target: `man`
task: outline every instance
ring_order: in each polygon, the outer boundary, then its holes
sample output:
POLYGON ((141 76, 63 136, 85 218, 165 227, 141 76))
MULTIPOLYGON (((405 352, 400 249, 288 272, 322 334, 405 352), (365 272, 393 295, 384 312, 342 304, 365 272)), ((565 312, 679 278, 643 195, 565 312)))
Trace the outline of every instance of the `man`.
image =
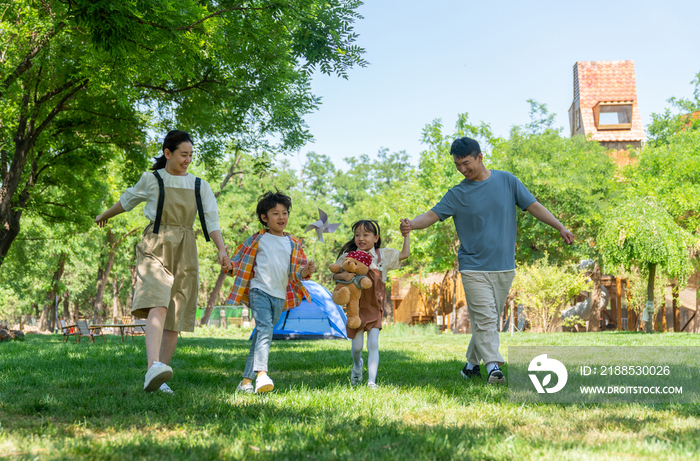
POLYGON ((489 384, 505 383, 505 378, 499 367, 505 362, 499 351, 499 318, 503 310, 515 273, 516 219, 516 206, 557 230, 566 244, 572 244, 574 237, 545 207, 541 205, 517 178, 509 172, 486 169, 478 141, 464 136, 454 141, 450 149, 456 168, 465 178, 462 182, 450 189, 432 209, 410 220, 404 218, 401 223, 401 231, 404 235, 413 230, 424 229, 439 221, 452 217, 460 242, 458 257, 473 334, 467 350, 467 363, 462 371, 462 377, 481 377, 480 362, 485 362, 489 384))

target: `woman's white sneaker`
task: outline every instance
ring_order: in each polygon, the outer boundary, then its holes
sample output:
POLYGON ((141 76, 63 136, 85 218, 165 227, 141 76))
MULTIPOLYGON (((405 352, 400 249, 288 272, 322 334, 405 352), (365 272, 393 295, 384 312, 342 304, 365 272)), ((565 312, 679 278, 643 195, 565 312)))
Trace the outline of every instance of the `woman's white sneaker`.
POLYGON ((166 383, 162 383, 159 389, 160 392, 168 394, 174 394, 174 392, 166 383))
POLYGON ((144 384, 144 391, 148 392, 152 392, 159 389, 162 384, 168 382, 173 376, 173 371, 171 367, 160 362, 154 362, 150 369, 146 373, 144 384))

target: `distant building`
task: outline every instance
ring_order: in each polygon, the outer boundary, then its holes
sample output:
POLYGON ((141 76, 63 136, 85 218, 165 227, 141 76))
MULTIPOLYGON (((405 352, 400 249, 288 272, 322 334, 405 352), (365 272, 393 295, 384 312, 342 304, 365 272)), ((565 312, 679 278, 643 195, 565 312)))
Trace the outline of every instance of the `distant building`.
POLYGON ((580 135, 589 135, 605 147, 611 150, 611 154, 619 165, 631 163, 626 151, 628 147, 641 148, 644 132, 637 102, 635 77, 633 61, 596 61, 588 62, 580 61, 573 66, 574 87, 573 102, 569 110, 571 136, 580 135))

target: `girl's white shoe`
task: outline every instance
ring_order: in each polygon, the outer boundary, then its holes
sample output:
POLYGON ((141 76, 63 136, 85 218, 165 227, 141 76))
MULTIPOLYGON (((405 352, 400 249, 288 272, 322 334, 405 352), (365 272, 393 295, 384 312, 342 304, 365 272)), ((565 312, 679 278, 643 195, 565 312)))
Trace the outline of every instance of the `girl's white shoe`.
POLYGON ((352 385, 356 385, 360 383, 362 381, 363 377, 363 359, 360 359, 360 365, 359 369, 357 369, 353 366, 351 370, 351 383, 352 385))

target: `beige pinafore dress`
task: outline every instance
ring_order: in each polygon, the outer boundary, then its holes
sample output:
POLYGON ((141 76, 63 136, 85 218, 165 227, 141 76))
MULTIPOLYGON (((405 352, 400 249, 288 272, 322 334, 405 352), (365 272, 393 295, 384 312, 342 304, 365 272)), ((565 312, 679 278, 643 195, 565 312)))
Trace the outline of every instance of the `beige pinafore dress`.
POLYGON ((131 313, 138 318, 147 318, 150 308, 164 306, 168 308, 164 328, 165 330, 193 332, 195 326, 198 280, 198 261, 195 237, 193 229, 197 210, 195 194, 195 190, 165 187, 163 210, 158 234, 153 233, 154 223, 150 223, 144 231, 141 242, 136 246, 137 262, 137 279, 131 313))

